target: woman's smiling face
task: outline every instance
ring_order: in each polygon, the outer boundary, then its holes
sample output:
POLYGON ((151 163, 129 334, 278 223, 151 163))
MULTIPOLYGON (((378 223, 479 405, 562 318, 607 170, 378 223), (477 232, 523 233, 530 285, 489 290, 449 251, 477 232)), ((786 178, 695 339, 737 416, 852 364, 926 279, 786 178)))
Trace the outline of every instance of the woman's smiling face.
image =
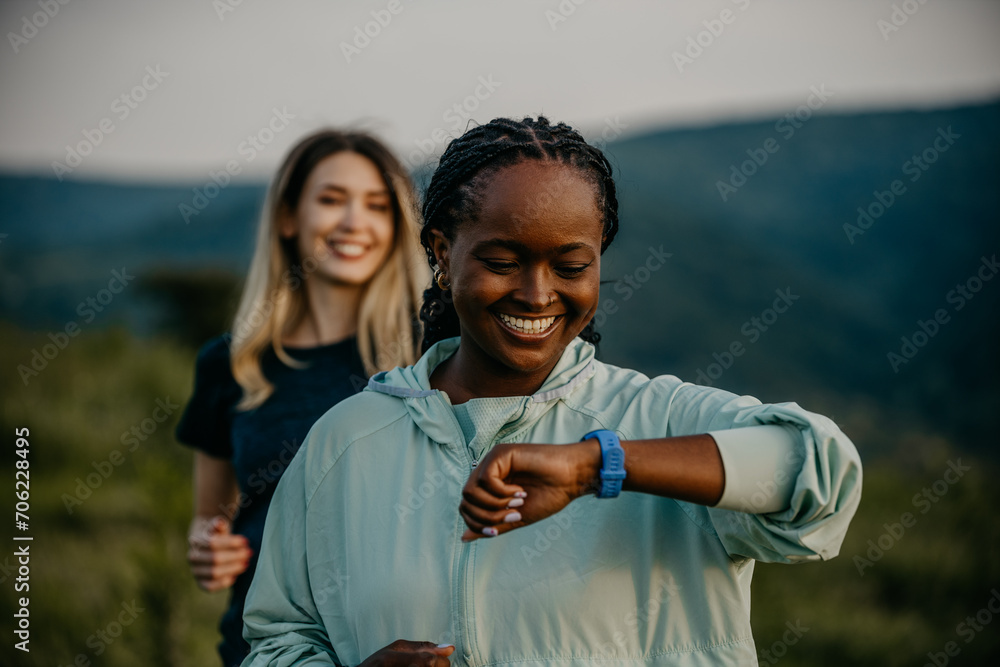
POLYGON ((432 250, 451 285, 452 299, 461 324, 461 351, 476 358, 476 367, 495 368, 499 374, 521 373, 540 386, 572 339, 578 335, 595 314, 599 295, 600 259, 603 224, 593 185, 575 168, 553 162, 527 161, 497 171, 482 187, 476 221, 458 221, 450 241, 438 231, 433 232, 432 250))
POLYGON ((395 225, 391 195, 377 166, 365 156, 345 150, 327 156, 313 167, 303 187, 296 211, 283 217, 280 231, 283 238, 296 238, 299 257, 317 259, 314 279, 336 284, 358 287, 370 281, 392 251, 395 225))

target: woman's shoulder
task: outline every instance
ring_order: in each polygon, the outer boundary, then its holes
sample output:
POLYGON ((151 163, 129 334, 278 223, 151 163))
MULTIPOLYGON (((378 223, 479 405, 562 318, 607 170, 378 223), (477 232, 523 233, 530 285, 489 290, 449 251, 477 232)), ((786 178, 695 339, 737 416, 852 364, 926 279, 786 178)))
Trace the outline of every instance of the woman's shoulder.
POLYGON ((699 384, 668 373, 650 376, 639 370, 621 367, 595 360, 595 368, 593 391, 610 395, 622 393, 628 395, 649 394, 673 396, 682 390, 685 395, 696 396, 711 395, 727 399, 734 398, 738 396, 722 388, 699 384))
POLYGON ((315 423, 312 430, 324 440, 332 439, 345 446, 378 431, 408 414, 404 402, 395 397, 370 391, 361 391, 348 397, 329 408, 315 423))
POLYGON ((223 361, 228 363, 230 358, 231 334, 227 332, 210 339, 199 348, 198 355, 199 362, 203 360, 210 363, 223 361))
POLYGON ((593 392, 611 397, 633 397, 638 393, 655 393, 672 392, 686 383, 674 375, 666 374, 651 377, 640 370, 621 367, 601 361, 595 360, 594 376, 589 384, 593 392))
MULTIPOLYGON (((399 426, 401 422, 409 419, 409 413, 403 402, 397 398, 369 391, 362 391, 347 398, 328 409, 311 427, 299 455, 306 460, 307 477, 318 483, 349 449, 356 446, 365 447, 365 443, 387 437, 387 430, 399 426)), ((400 432, 388 437, 401 437, 400 432)))
MULTIPOLYGON (((628 432, 645 430, 649 425, 657 425, 653 415, 667 416, 690 408, 697 410, 713 405, 726 404, 740 397, 722 390, 697 385, 670 374, 665 374, 650 376, 636 369, 625 368, 595 360, 594 374, 586 384, 586 390, 572 393, 567 402, 575 409, 592 415, 609 424, 614 424, 628 432)), ((750 397, 746 397, 747 402, 757 402, 750 397)))
POLYGON ((213 377, 232 378, 230 349, 231 343, 231 336, 228 332, 209 340, 201 346, 197 354, 196 365, 198 374, 213 377))

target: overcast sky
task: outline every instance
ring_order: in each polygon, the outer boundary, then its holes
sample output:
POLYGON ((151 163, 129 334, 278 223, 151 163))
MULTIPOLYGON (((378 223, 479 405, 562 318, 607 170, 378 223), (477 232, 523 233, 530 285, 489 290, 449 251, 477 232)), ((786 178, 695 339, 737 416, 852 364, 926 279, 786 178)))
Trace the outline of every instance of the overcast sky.
POLYGON ((749 118, 776 118, 806 102, 812 85, 830 91, 822 111, 939 107, 1000 98, 1000 2, 989 0, 846 0, 718 0, 694 2, 503 1, 377 0, 370 2, 228 0, 126 1, 4 1, 0 6, 4 43, 0 48, 0 169, 53 174, 53 160, 67 164, 67 145, 87 151, 69 177, 196 180, 236 159, 243 176, 266 179, 287 147, 304 133, 326 124, 353 124, 377 131, 411 161, 441 153, 445 137, 460 134, 469 118, 482 122, 498 115, 541 114, 579 126, 587 136, 749 118))

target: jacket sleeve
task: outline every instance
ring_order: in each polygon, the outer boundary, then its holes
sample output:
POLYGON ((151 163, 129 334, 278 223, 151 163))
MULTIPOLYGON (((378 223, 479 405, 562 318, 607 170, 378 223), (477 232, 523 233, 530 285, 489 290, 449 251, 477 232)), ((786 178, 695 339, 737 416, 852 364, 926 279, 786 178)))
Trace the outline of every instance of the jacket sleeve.
POLYGON ((281 478, 269 507, 262 542, 262 550, 248 595, 244 613, 244 637, 251 645, 251 653, 242 663, 243 667, 287 667, 293 665, 341 665, 331 644, 328 632, 320 617, 311 588, 308 556, 306 456, 308 437, 281 478))
POLYGON ((730 555, 770 562, 795 562, 830 559, 838 554, 849 524, 860 502, 862 481, 861 458, 851 440, 829 418, 804 410, 795 403, 763 404, 750 396, 739 396, 717 389, 682 383, 672 391, 668 407, 668 436, 728 431, 725 446, 719 441, 728 478, 738 479, 743 492, 738 505, 729 492, 728 509, 717 507, 707 509, 711 524, 730 555), (748 437, 741 451, 739 431, 729 430, 763 425, 781 425, 789 445, 765 448, 753 437, 748 437), (775 456, 780 451, 788 451, 786 456, 775 456), (775 493, 783 498, 774 504, 775 493))

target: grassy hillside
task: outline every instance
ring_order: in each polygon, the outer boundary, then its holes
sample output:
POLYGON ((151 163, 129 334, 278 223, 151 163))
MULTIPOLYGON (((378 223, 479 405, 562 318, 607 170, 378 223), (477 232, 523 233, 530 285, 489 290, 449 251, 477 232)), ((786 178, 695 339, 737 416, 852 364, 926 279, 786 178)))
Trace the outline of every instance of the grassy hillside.
MULTIPOLYGON (((207 664, 216 642, 213 631, 224 605, 223 596, 206 596, 195 587, 185 568, 186 528, 191 512, 191 455, 172 441, 178 410, 163 424, 146 423, 153 432, 137 445, 122 443, 122 435, 152 416, 158 401, 183 404, 192 383, 193 359, 191 352, 166 343, 136 339, 120 329, 80 334, 46 368, 26 386, 14 372, 0 375, 0 428, 11 445, 4 448, 4 470, 14 470, 13 437, 15 427, 30 429, 30 529, 31 541, 30 607, 32 630, 30 657, 14 650, 9 639, 0 646, 0 665, 67 665, 76 664, 173 666, 207 664), (137 613, 124 628, 115 627, 124 605, 137 613), (98 632, 115 641, 108 645, 98 632), (74 663, 80 654, 89 662, 74 663)), ((49 343, 46 336, 28 336, 5 325, 0 330, 0 357, 3 367, 13 370, 22 360, 23 351, 49 343)), ((14 610, 13 575, 5 569, 0 614, 9 619, 14 610)), ((13 497, 13 474, 6 474, 3 483, 3 497, 13 497)), ((1 558, 12 558, 7 548, 1 558)), ((13 529, 8 520, 4 533, 13 529)))

